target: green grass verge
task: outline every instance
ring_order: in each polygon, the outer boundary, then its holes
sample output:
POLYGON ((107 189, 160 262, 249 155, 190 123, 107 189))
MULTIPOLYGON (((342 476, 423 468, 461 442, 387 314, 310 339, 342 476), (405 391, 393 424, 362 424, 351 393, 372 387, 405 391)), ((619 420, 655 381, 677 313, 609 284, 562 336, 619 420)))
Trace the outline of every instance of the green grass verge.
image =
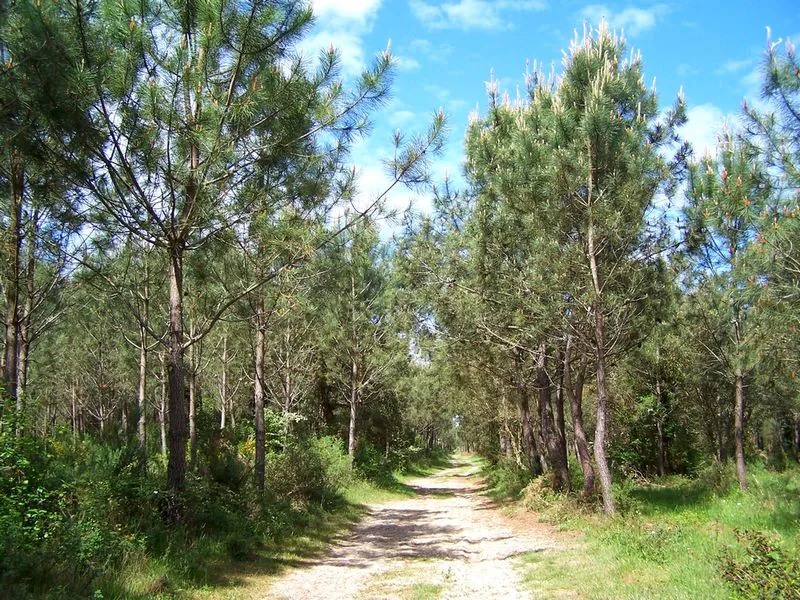
MULTIPOLYGON (((158 558, 144 552, 127 554, 121 569, 112 576, 98 582, 95 598, 143 600, 149 598, 166 600, 175 598, 222 599, 256 598, 264 590, 265 580, 291 567, 299 567, 311 562, 327 549, 337 535, 355 526, 366 514, 368 505, 415 496, 415 490, 404 482, 411 478, 433 473, 450 464, 445 457, 424 461, 403 472, 384 477, 378 482, 356 479, 342 492, 340 502, 326 506, 310 506, 281 513, 275 517, 284 520, 281 536, 253 541, 253 536, 203 536, 185 543, 177 542, 158 558)), ((412 598, 434 598, 437 594, 434 589, 407 590, 412 598)))
POLYGON ((722 566, 726 557, 741 555, 741 549, 736 540, 736 531, 762 531, 781 545, 788 556, 800 554, 800 472, 797 468, 779 473, 752 466, 749 473, 750 491, 733 490, 717 493, 704 481, 673 477, 648 485, 620 485, 615 490, 621 514, 613 518, 600 517, 573 501, 549 499, 539 504, 543 518, 562 528, 584 532, 584 540, 575 547, 562 552, 528 554, 521 559, 525 580, 535 597, 550 598, 568 592, 581 598, 603 599, 690 598, 729 598, 735 591, 724 578, 722 566))

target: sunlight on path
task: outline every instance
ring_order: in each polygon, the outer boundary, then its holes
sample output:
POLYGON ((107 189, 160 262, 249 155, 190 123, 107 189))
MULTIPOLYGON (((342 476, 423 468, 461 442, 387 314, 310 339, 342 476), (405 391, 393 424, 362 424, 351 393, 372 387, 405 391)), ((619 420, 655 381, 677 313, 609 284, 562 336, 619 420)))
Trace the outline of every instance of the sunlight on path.
POLYGON ((315 563, 291 571, 277 581, 261 598, 270 599, 327 599, 432 598, 453 599, 484 598, 505 599, 530 598, 530 593, 523 591, 513 558, 522 553, 555 549, 558 543, 539 528, 529 530, 515 527, 480 493, 481 483, 476 476, 478 467, 465 456, 457 456, 448 468, 431 476, 408 482, 418 492, 415 497, 371 507, 370 516, 315 563))

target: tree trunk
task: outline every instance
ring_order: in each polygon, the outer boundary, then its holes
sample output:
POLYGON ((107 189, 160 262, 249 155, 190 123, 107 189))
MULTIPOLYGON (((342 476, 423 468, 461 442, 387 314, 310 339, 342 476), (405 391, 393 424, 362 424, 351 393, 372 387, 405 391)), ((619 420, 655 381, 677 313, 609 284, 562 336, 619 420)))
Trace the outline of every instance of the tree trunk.
POLYGON ((257 317, 257 324, 255 354, 254 410, 255 442, 255 463, 257 490, 264 492, 265 480, 265 429, 264 412, 265 390, 264 372, 265 350, 265 332, 261 317, 257 317))
POLYGON ((744 417, 745 411, 744 407, 745 403, 744 378, 741 367, 737 365, 735 376, 735 422, 734 426, 736 463, 737 475, 739 481, 740 489, 744 491, 748 489, 744 450, 744 417))
POLYGON ((167 486, 172 493, 180 493, 184 487, 186 467, 187 417, 186 399, 184 392, 184 344, 183 321, 183 268, 184 248, 180 241, 171 248, 168 278, 169 282, 169 349, 167 361, 169 429, 168 433, 169 449, 167 472, 167 486))
POLYGON ((72 432, 74 438, 78 435, 78 425, 77 402, 77 395, 76 390, 74 382, 71 388, 71 416, 72 432))
POLYGON ((123 395, 122 402, 121 410, 121 414, 120 429, 121 438, 127 443, 128 439, 129 424, 129 407, 127 397, 127 395, 123 395))
POLYGON ((658 472, 660 477, 666 476, 666 451, 667 441, 664 426, 667 409, 665 399, 662 392, 661 381, 660 358, 660 350, 657 346, 656 351, 656 393, 657 413, 658 459, 658 472))
POLYGON ((586 366, 584 361, 580 366, 574 382, 572 374, 572 346, 573 340, 572 336, 568 335, 564 358, 564 372, 565 390, 570 406, 576 448, 583 474, 583 498, 588 498, 594 493, 595 483, 595 475, 582 416, 582 398, 586 366))
POLYGON ((147 281, 149 274, 147 262, 145 262, 145 280, 142 298, 142 323, 139 328, 139 368, 137 392, 138 421, 137 426, 137 433, 143 472, 147 467, 147 439, 146 434, 147 412, 147 374, 148 362, 147 333, 145 326, 149 319, 149 286, 147 281))
POLYGON ((356 447, 356 428, 357 408, 359 399, 358 388, 358 368, 357 361, 353 359, 351 365, 351 375, 350 396, 349 400, 350 410, 348 436, 348 453, 351 457, 354 456, 356 447))
POLYGON ((564 372, 563 347, 559 346, 556 356, 556 380, 557 386, 555 396, 556 422, 556 431, 560 448, 559 452, 564 456, 564 460, 568 463, 568 456, 565 421, 564 400, 564 372))
POLYGON ((550 380, 547 370, 547 348, 543 343, 539 349, 539 356, 537 362, 537 390, 542 434, 548 457, 548 461, 553 471, 553 485, 555 489, 569 491, 570 485, 570 479, 567 461, 566 452, 561 452, 561 442, 554 428, 551 400, 551 389, 550 380))
POLYGON ((292 393, 291 366, 291 354, 290 345, 291 341, 288 326, 284 334, 285 362, 283 366, 283 372, 281 380, 282 386, 283 403, 284 425, 283 435, 287 439, 291 432, 291 423, 290 418, 292 393))
POLYGON ((220 392, 220 430, 224 430, 226 426, 227 394, 228 355, 227 352, 227 334, 223 338, 223 346, 221 360, 220 392))
POLYGON ((355 304, 356 296, 354 268, 351 263, 350 277, 351 281, 351 327, 350 336, 351 350, 352 354, 351 361, 350 386, 350 413, 348 437, 348 453, 351 457, 354 456, 356 445, 356 421, 358 402, 360 401, 359 392, 359 384, 358 380, 359 374, 357 359, 358 349, 358 341, 356 329, 356 308, 355 304))
POLYGON ((607 396, 604 327, 601 307, 597 306, 595 317, 597 385, 598 402, 594 452, 599 473, 603 500, 604 512, 610 515, 614 514, 615 510, 611 485, 612 480, 605 453, 606 420, 607 410, 607 396))
MULTIPOLYGON (((615 511, 612 489, 612 479, 605 452, 606 423, 608 402, 606 376, 606 358, 605 335, 602 296, 602 287, 600 282, 595 245, 593 223, 590 216, 587 235, 588 253, 595 295, 595 301, 592 306, 595 324, 596 378, 598 400, 594 452, 600 480, 604 511, 607 515, 613 515, 615 511)), ((591 180, 590 176, 589 202, 591 211, 591 180)))
POLYGON ((17 434, 22 433, 19 421, 22 417, 22 399, 17 390, 19 315, 20 255, 22 236, 21 210, 23 201, 24 183, 24 173, 22 160, 18 151, 13 150, 10 167, 10 191, 7 236, 5 252, 9 267, 6 280, 4 281, 6 306, 5 327, 5 344, 3 381, 5 395, 8 401, 14 408, 16 417, 14 427, 17 434))
POLYGON ((536 441, 531 418, 529 404, 528 389, 522 371, 522 359, 518 350, 515 354, 515 384, 517 395, 518 407, 522 425, 522 436, 523 448, 527 461, 527 466, 535 477, 542 474, 542 466, 536 441))
MULTIPOLYGON (((188 374, 189 408, 189 436, 190 458, 190 468, 194 469, 196 465, 197 445, 196 413, 197 407, 197 373, 196 344, 192 344, 189 348, 189 370, 188 374)), ((193 335, 192 331, 189 335, 193 335)))
POLYGON ((256 334, 254 354, 255 365, 254 392, 255 457, 256 482, 258 491, 263 493, 265 484, 265 424, 264 420, 265 384, 265 358, 266 330, 264 302, 263 297, 259 296, 256 317, 256 334))
POLYGON ((30 215, 26 237, 26 270, 25 274, 26 294, 20 326, 19 353, 19 359, 17 379, 17 394, 24 399, 28 380, 30 348, 32 340, 32 314, 34 301, 35 287, 36 247, 36 230, 39 217, 38 211, 30 215))
POLYGON ((146 423, 147 419, 146 413, 147 411, 147 378, 148 354, 146 344, 146 333, 142 326, 140 329, 139 368, 137 391, 137 404, 138 412, 137 435, 143 470, 146 470, 147 454, 146 423))
POLYGON ((511 429, 510 423, 509 410, 505 388, 501 386, 501 404, 502 408, 500 418, 500 429, 502 438, 506 442, 504 454, 509 461, 514 461, 519 465, 521 465, 520 455, 514 434, 511 429))
POLYGON ((166 373, 166 353, 162 353, 161 360, 160 379, 161 383, 158 407, 157 408, 160 433, 160 444, 162 456, 166 458, 168 454, 167 435, 167 385, 168 385, 166 373))
POLYGON ((499 452, 500 456, 508 457, 510 448, 510 442, 508 438, 508 434, 505 427, 505 424, 501 419, 498 430, 499 436, 499 452))

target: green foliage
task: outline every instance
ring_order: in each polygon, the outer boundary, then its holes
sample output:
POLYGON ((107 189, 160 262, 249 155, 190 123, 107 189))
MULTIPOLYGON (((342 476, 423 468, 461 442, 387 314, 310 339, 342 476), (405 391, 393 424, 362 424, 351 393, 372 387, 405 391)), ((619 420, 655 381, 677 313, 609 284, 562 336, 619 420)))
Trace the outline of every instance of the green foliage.
POLYGON ((268 455, 266 470, 266 489, 275 497, 301 503, 313 503, 329 505, 339 499, 342 491, 352 480, 351 458, 344 453, 341 441, 330 437, 312 437, 304 440, 292 441, 281 452, 268 455))
POLYGON ((514 461, 503 459, 496 463, 489 465, 483 470, 482 474, 485 478, 492 496, 499 499, 515 499, 519 497, 522 492, 531 481, 531 474, 529 470, 521 466, 514 461))
POLYGON ((61 586, 69 590, 85 590, 99 574, 119 563, 126 553, 142 547, 145 539, 138 533, 146 518, 151 504, 143 494, 138 468, 138 455, 126 447, 115 450, 102 446, 77 446, 60 456, 53 451, 58 442, 27 437, 13 437, 4 432, 0 438, 0 555, 0 580, 3 588, 17 590, 23 595, 61 586), (71 461, 81 457, 85 459, 74 465, 71 461))
POLYGON ((704 490, 716 495, 723 495, 728 493, 732 488, 736 481, 736 475, 733 464, 723 464, 715 461, 710 464, 702 468, 697 473, 696 478, 696 484, 704 490))
POLYGON ((800 502, 797 498, 800 484, 797 467, 780 474, 751 464, 750 473, 752 484, 748 492, 738 491, 734 472, 725 474, 717 494, 709 490, 710 476, 702 471, 698 477, 670 476, 648 483, 626 480, 615 483, 615 498, 620 510, 615 518, 600 518, 593 512, 582 511, 569 497, 552 497, 536 507, 541 517, 563 528, 580 531, 584 537, 576 548, 546 556, 526 556, 525 577, 532 589, 545 596, 563 589, 579 589, 589 598, 639 599, 644 598, 724 598, 736 590, 725 578, 726 569, 732 569, 745 583, 761 577, 765 586, 786 585, 783 592, 764 596, 740 594, 739 598, 792 597, 791 574, 796 577, 797 550, 800 546, 800 534, 796 526, 800 513, 800 502), (766 546, 753 545, 751 541, 763 539, 762 533, 737 539, 738 531, 769 532, 766 546))
POLYGON ((786 600, 800 600, 800 560, 789 552, 780 542, 762 532, 754 531, 736 531, 736 537, 739 547, 727 550, 723 556, 721 569, 724 576, 734 589, 733 597, 739 599, 765 599, 780 598, 786 600))

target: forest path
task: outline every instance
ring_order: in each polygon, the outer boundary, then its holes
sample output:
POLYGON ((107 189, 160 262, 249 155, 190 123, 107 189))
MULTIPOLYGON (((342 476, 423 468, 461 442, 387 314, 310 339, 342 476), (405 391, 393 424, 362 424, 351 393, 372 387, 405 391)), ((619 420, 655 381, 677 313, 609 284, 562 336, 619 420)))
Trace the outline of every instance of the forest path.
POLYGON ((525 591, 513 558, 523 553, 559 550, 563 544, 556 532, 527 515, 509 519, 482 493, 483 483, 477 476, 478 466, 466 456, 456 456, 449 467, 430 476, 408 482, 416 493, 412 498, 370 506, 369 514, 356 528, 336 542, 330 551, 314 565, 289 571, 274 583, 261 598, 268 599, 462 599, 506 599, 531 598, 531 593, 525 591))

